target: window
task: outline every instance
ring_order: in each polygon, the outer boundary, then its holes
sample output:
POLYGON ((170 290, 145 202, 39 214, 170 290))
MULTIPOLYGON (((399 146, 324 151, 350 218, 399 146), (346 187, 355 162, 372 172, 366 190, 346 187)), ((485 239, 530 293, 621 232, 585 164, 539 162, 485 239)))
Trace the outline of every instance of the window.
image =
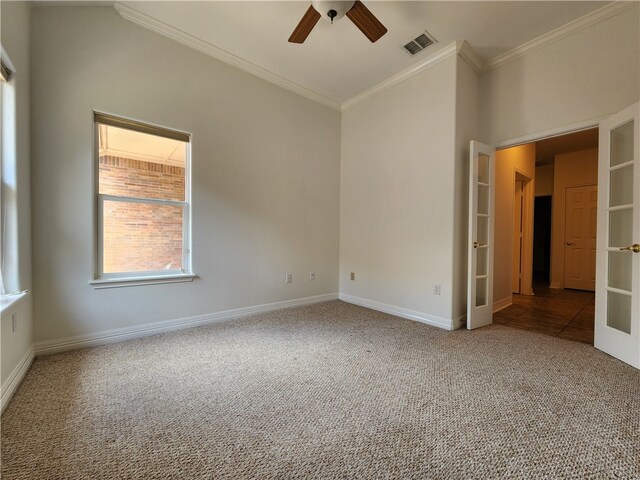
POLYGON ((20 290, 19 284, 18 245, 18 209, 16 133, 16 104, 14 70, 4 50, 2 48, 0 64, 0 86, 1 126, 0 135, 1 139, 0 168, 0 204, 1 208, 0 217, 0 295, 13 295, 20 290))
POLYGON ((95 285, 111 286, 191 280, 190 229, 189 159, 190 136, 184 133, 99 113, 94 114, 98 149, 96 170, 97 174, 97 268, 95 285))

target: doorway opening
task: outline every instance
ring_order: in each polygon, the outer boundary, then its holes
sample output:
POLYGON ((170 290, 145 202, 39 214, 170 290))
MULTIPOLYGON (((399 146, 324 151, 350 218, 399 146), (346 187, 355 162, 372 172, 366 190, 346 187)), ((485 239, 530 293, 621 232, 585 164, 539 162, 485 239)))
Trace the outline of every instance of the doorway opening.
POLYGON ((496 204, 494 279, 494 322, 514 327, 593 344, 595 301, 595 249, 597 209, 598 153, 598 128, 592 128, 500 150, 496 153, 496 204))
POLYGON ((551 234, 552 212, 552 195, 545 195, 535 197, 534 210, 534 232, 533 255, 533 284, 550 285, 551 254, 551 234))

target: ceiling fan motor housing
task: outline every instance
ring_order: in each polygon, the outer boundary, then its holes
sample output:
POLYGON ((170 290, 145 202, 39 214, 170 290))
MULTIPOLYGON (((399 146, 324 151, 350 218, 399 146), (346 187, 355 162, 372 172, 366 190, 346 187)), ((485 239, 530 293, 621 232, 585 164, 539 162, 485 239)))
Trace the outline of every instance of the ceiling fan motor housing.
POLYGON ((333 21, 342 18, 354 5, 355 1, 338 1, 316 0, 312 0, 311 3, 315 10, 324 18, 333 21), (333 12, 330 16, 329 12, 333 12))

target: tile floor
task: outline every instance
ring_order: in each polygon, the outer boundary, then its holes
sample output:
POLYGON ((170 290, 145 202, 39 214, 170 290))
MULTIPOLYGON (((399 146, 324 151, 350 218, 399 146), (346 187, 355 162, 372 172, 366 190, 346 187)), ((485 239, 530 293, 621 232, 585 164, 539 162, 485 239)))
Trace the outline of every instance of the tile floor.
POLYGON ((534 284, 535 296, 518 295, 514 294, 512 305, 494 314, 493 319, 494 323, 537 332, 585 343, 593 344, 594 328, 594 316, 595 296, 594 292, 564 289, 550 289, 544 285, 534 284))

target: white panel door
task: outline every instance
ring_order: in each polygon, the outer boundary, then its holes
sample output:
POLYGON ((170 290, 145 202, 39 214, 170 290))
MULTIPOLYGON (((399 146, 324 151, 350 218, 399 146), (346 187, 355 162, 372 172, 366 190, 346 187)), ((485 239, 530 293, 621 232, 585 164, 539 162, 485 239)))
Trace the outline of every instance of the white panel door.
POLYGON ((639 151, 640 129, 640 102, 600 123, 599 138, 599 180, 596 288, 595 347, 640 369, 640 166, 639 151))
POLYGON ((472 329, 484 326, 492 323, 493 305, 493 260, 495 177, 495 149, 491 147, 475 141, 471 141, 470 150, 469 219, 468 274, 467 328, 472 329))

